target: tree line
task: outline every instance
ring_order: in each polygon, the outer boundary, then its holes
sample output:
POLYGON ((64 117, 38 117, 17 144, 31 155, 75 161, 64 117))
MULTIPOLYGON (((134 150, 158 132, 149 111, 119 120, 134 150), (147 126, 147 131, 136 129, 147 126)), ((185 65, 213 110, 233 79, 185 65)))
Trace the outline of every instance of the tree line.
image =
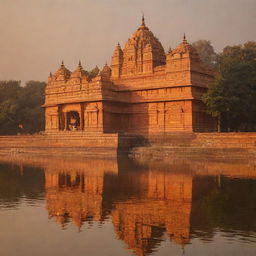
MULTIPOLYGON (((203 100, 207 108, 207 112, 218 120, 218 131, 256 131, 256 42, 249 41, 243 45, 228 46, 224 48, 222 52, 218 54, 215 51, 209 40, 199 40, 192 44, 197 51, 202 61, 207 65, 214 69, 216 74, 212 82, 208 85, 210 90, 203 96, 203 100)), ((0 135, 16 134, 20 133, 31 134, 37 133, 44 130, 44 110, 42 106, 44 103, 44 92, 46 83, 38 81, 28 81, 25 86, 21 86, 21 81, 0 81, 0 135)), ((88 73, 90 78, 94 77, 100 72, 97 66, 88 73)))

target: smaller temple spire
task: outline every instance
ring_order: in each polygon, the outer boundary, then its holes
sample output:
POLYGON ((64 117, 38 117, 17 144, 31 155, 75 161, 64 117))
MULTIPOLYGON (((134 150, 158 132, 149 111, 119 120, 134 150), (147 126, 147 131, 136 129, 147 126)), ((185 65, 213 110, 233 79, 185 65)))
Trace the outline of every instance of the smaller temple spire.
POLYGON ((115 52, 119 52, 122 51, 121 48, 119 41, 115 48, 115 52))
POLYGON ((50 72, 49 77, 52 77, 52 72, 50 72))

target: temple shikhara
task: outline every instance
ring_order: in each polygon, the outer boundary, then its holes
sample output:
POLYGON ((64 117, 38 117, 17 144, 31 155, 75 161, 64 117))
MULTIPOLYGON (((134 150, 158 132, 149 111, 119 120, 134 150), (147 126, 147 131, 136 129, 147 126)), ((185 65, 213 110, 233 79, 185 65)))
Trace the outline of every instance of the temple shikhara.
POLYGON ((216 120, 206 114, 205 107, 202 101, 202 96, 207 90, 207 83, 212 80, 214 72, 201 61, 195 49, 189 44, 184 36, 183 41, 176 48, 165 53, 163 46, 146 25, 143 16, 141 24, 128 40, 123 49, 118 43, 113 53, 111 66, 105 65, 95 78, 89 79, 88 74, 82 67, 80 61, 76 70, 72 72, 67 69, 63 63, 55 74, 50 74, 45 93, 46 132, 67 131, 79 131, 77 130, 107 133, 123 132, 137 134, 163 133, 181 131, 216 131, 216 120))

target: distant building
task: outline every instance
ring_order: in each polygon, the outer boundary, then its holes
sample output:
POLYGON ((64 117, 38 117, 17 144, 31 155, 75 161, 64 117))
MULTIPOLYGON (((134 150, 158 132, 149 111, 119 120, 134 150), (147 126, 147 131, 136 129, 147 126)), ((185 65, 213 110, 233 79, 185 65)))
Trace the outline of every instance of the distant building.
POLYGON ((63 64, 55 74, 50 74, 45 93, 46 132, 68 130, 74 131, 79 130, 97 132, 123 132, 139 134, 158 133, 182 131, 216 131, 216 121, 205 112, 205 106, 201 100, 202 96, 207 90, 207 83, 213 79, 213 71, 201 62, 196 51, 187 41, 185 37, 179 46, 166 54, 160 42, 147 27, 143 16, 141 25, 128 40, 123 48, 118 44, 113 52, 111 68, 106 63, 99 75, 90 80, 87 73, 83 69, 80 62, 76 70, 71 73, 63 64))

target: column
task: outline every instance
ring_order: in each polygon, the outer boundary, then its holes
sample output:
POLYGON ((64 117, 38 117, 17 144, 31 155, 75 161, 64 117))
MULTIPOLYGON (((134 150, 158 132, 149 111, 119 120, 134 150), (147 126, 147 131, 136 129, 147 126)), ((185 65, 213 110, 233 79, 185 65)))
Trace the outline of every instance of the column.
POLYGON ((67 112, 64 112, 64 130, 67 130, 67 125, 68 127, 67 120, 67 112))
POLYGON ((83 130, 84 128, 84 109, 83 104, 80 104, 80 130, 83 130))

